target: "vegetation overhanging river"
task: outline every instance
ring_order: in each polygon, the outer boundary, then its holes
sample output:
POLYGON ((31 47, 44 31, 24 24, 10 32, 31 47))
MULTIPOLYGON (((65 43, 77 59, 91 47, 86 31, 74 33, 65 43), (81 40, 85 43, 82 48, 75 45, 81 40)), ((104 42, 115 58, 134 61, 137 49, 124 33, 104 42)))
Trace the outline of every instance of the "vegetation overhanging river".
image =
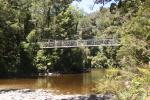
POLYGON ((50 76, 45 77, 31 78, 14 78, 0 79, 0 89, 31 89, 33 90, 38 89, 49 90, 56 94, 61 95, 59 94, 68 95, 73 95, 78 94, 82 95, 91 94, 93 93, 93 89, 95 86, 95 82, 99 79, 103 77, 104 72, 103 70, 93 69, 91 72, 79 74, 66 74, 50 76))

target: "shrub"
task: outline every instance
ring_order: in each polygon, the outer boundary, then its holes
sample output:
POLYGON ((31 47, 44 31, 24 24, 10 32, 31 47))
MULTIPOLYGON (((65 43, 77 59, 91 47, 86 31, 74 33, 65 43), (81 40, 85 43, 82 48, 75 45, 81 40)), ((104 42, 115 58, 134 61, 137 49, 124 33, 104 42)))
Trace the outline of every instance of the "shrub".
POLYGON ((149 77, 150 73, 150 69, 148 68, 136 68, 139 70, 136 72, 127 71, 115 68, 109 68, 111 69, 106 69, 106 74, 104 78, 99 80, 94 90, 98 93, 107 94, 105 93, 110 93, 115 94, 118 98, 120 100, 145 100, 148 95, 149 95, 150 91, 150 79, 149 77))

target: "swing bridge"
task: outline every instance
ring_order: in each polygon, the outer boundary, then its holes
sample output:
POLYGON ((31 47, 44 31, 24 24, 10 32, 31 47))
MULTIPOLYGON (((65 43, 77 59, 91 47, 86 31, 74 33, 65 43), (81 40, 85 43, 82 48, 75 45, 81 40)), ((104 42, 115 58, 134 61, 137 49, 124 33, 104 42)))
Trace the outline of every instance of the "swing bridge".
POLYGON ((93 39, 79 40, 52 40, 48 39, 43 41, 41 41, 37 43, 41 46, 39 47, 43 49, 50 48, 68 48, 83 47, 89 47, 104 46, 119 46, 119 44, 117 40, 115 39, 93 39))

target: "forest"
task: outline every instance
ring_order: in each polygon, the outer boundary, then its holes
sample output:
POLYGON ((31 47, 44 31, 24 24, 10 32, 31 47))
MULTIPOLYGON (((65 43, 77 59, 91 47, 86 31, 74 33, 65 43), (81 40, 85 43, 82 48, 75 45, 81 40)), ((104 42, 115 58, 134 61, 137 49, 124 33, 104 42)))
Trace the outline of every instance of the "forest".
MULTIPOLYGON (((92 68, 105 69, 108 73, 105 80, 99 80, 102 81, 98 83, 98 90, 96 90, 98 93, 112 91, 120 97, 123 96, 116 91, 123 91, 124 95, 129 95, 121 88, 120 90, 121 84, 117 81, 123 79, 129 80, 132 79, 131 84, 130 90, 133 90, 131 94, 133 94, 138 91, 134 91, 135 88, 140 88, 140 94, 145 93, 145 89, 144 85, 150 83, 150 78, 147 76, 150 75, 150 7, 150 0, 114 0, 117 2, 111 4, 109 8, 101 7, 99 11, 92 13, 88 14, 85 12, 70 5, 74 0, 0 0, 0 77, 15 76, 38 75, 38 73, 50 71, 51 72, 66 73, 64 74, 73 73, 82 73, 92 68), (60 40, 94 39, 92 38, 114 38, 119 41, 120 45, 119 46, 101 47, 90 47, 68 48, 41 49, 38 44, 38 41, 44 41, 45 39, 60 40), (108 83, 111 88, 107 88, 108 83), (117 87, 113 86, 118 83, 117 87), (131 76, 136 75, 136 78, 131 76)), ((112 0, 96 0, 95 4, 101 4, 102 6, 111 1, 112 0)), ((135 99, 138 100, 143 100, 141 99, 135 99)), ((76 0, 79 2, 81 0, 76 0)))
MULTIPOLYGON (((73 1, 71 0, 62 0, 58 1, 52 0, 38 0, 40 1, 32 0, 1 0, 0 7, 0 48, 0 72, 1 76, 9 74, 30 74, 40 72, 48 69, 53 71, 57 71, 66 73, 73 72, 80 72, 84 69, 91 68, 97 68, 120 67, 127 68, 131 69, 137 66, 145 65, 149 63, 150 55, 149 45, 150 33, 149 34, 150 26, 150 17, 149 13, 150 9, 149 7, 150 3, 148 0, 141 0, 121 1, 117 4, 113 3, 111 4, 110 8, 103 8, 96 12, 89 14, 84 13, 82 10, 77 9, 69 4, 73 1), (40 41, 44 41, 44 39, 60 40, 83 39, 91 39, 94 38, 113 38, 118 39, 122 46, 116 47, 88 47, 61 49, 40 49, 36 42, 40 41)), ((96 2, 97 3, 103 3, 102 1, 96 2)), ((104 3, 109 1, 106 0, 104 3)))

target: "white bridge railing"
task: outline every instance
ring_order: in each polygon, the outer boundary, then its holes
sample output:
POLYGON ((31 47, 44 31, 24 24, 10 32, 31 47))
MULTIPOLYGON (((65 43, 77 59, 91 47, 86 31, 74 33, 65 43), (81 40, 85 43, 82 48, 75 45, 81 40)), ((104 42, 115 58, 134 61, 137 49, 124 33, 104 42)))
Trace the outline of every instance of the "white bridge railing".
POLYGON ((97 46, 117 46, 119 45, 117 40, 113 39, 90 39, 86 40, 57 40, 51 41, 53 40, 49 40, 42 42, 38 42, 38 43, 40 46, 40 48, 64 48, 79 47, 90 47, 94 46, 92 47, 97 46))

